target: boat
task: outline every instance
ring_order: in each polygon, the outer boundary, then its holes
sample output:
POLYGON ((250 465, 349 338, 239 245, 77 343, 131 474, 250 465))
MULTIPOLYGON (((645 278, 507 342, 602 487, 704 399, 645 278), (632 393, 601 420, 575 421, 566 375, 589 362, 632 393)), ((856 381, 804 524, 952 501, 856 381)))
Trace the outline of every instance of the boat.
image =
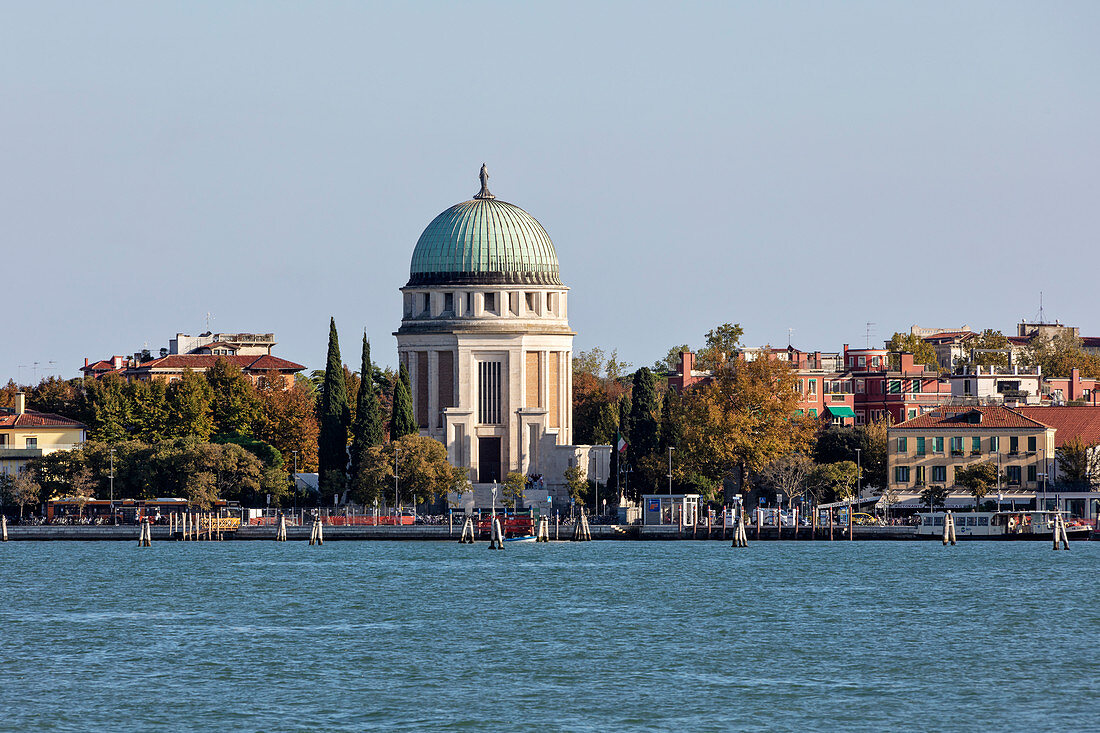
POLYGON ((504 541, 509 543, 514 542, 532 542, 532 543, 536 541, 536 535, 530 535, 505 537, 504 541))
MULTIPOLYGON (((1040 510, 980 512, 952 512, 957 539, 994 540, 1052 540, 1056 515, 1066 512, 1040 510)), ((920 523, 917 529, 917 538, 930 539, 942 539, 946 512, 919 512, 920 523)), ((1088 540, 1092 530, 1091 525, 1064 517, 1066 532, 1068 540, 1088 540)))

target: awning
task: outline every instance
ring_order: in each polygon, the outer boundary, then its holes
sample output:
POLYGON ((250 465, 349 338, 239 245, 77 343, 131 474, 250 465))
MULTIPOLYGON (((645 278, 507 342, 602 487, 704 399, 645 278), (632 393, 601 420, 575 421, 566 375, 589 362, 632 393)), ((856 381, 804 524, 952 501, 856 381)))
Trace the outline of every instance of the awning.
POLYGON ((847 406, 841 405, 843 406, 827 406, 826 409, 832 416, 842 418, 854 418, 855 414, 852 408, 847 406))

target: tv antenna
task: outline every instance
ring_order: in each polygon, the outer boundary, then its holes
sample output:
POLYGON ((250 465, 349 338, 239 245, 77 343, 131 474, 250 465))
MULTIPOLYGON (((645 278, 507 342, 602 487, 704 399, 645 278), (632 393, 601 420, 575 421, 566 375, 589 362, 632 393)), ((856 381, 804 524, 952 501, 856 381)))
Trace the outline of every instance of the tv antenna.
POLYGON ((873 322, 866 322, 865 338, 866 340, 866 348, 870 349, 871 338, 874 333, 876 324, 873 322))
POLYGON ((1039 299, 1038 324, 1045 324, 1045 317, 1043 299, 1043 291, 1040 291, 1039 295, 1039 299))
POLYGON ((208 311, 205 315, 205 319, 206 329, 208 332, 212 332, 211 323, 215 318, 214 314, 208 311))
POLYGON ((792 345, 792 335, 795 330, 796 329, 788 327, 790 328, 786 329, 788 330, 788 347, 789 349, 792 345))

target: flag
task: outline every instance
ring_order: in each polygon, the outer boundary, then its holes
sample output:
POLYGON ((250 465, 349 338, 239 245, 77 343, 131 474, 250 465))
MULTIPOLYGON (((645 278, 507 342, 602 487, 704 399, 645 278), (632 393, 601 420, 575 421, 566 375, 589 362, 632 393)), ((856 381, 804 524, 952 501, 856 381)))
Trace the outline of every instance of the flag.
POLYGON ((626 438, 620 437, 617 445, 617 449, 620 453, 626 450, 627 446, 626 438))

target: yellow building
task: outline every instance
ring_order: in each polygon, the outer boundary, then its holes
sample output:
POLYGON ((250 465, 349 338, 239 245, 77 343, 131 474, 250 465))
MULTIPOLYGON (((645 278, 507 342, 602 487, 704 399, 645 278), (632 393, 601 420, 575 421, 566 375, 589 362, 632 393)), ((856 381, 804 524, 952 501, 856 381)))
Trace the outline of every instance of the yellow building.
POLYGON ((0 409, 0 474, 15 474, 31 459, 60 450, 68 450, 79 446, 86 438, 86 427, 81 423, 58 415, 27 410, 25 396, 22 392, 16 396, 15 409, 0 409))
POLYGON ((973 504, 973 498, 956 483, 955 476, 958 469, 982 462, 993 462, 1002 478, 992 493, 995 499, 997 492, 1023 500, 1035 498, 1035 492, 1043 487, 1055 459, 1055 428, 1004 406, 941 406, 928 413, 888 428, 888 480, 890 488, 901 502, 915 497, 929 485, 944 486, 952 491, 949 506, 973 504))

